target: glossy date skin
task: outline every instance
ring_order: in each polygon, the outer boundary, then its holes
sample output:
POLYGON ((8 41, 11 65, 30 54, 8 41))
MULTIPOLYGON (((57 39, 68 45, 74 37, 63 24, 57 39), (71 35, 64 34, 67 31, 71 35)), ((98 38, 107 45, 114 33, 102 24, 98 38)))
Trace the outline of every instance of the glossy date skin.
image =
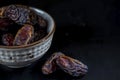
POLYGON ((53 67, 57 66, 62 70, 72 76, 76 77, 85 75, 87 73, 88 69, 87 65, 84 64, 80 61, 67 56, 60 52, 57 52, 53 54, 43 66, 42 69, 43 74, 49 74, 53 72, 53 69, 55 72, 55 68, 53 67))
POLYGON ((0 33, 1 37, 0 42, 1 40, 0 45, 11 46, 11 45, 14 46, 18 46, 30 44, 39 40, 43 38, 48 34, 47 29, 47 21, 41 16, 40 16, 33 10, 28 6, 18 5, 7 5, 9 6, 1 7, 0 10, 0 33), (9 33, 13 35, 14 39, 14 40, 12 39, 11 35, 4 36, 4 35, 9 34, 9 33))
POLYGON ((14 38, 12 34, 8 33, 6 35, 5 33, 2 37, 2 43, 7 46, 12 46, 13 44, 13 42, 14 38))
POLYGON ((19 30, 16 35, 14 40, 13 45, 19 46, 20 45, 24 45, 28 44, 31 39, 33 34, 34 34, 34 30, 32 25, 26 24, 20 29, 19 30))
POLYGON ((3 13, 1 11, 1 14, 3 14, 2 16, 9 18, 15 22, 15 23, 23 25, 24 24, 35 24, 37 21, 37 16, 33 11, 29 9, 29 7, 18 5, 10 5, 6 7, 4 11, 3 9, 3 13))
POLYGON ((43 75, 44 74, 48 74, 53 73, 56 69, 56 60, 60 55, 64 55, 65 54, 57 53, 58 54, 55 53, 53 54, 52 55, 45 63, 42 68, 43 75))
POLYGON ((64 55, 60 56, 56 59, 56 64, 64 71, 70 75, 71 75, 76 77, 85 75, 87 73, 88 69, 87 65, 84 64, 80 61, 64 55))

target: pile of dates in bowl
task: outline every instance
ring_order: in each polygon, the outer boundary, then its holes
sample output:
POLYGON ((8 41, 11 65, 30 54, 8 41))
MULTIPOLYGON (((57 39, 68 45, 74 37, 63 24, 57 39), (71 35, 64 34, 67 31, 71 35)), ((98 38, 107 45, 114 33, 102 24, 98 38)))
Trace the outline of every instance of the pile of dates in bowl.
POLYGON ((46 12, 40 9, 34 7, 22 5, 17 5, 15 4, 6 6, 0 8, 0 64, 2 64, 12 68, 18 68, 23 67, 29 65, 35 61, 41 58, 48 50, 50 48, 53 37, 53 35, 55 31, 55 23, 52 17, 46 12))
POLYGON ((27 6, 15 5, 11 5, 4 7, 0 8, 0 45, 9 46, 17 46, 26 45, 37 41, 41 39, 47 35, 48 34, 47 31, 47 21, 40 16, 39 16, 32 10, 28 7, 27 6))

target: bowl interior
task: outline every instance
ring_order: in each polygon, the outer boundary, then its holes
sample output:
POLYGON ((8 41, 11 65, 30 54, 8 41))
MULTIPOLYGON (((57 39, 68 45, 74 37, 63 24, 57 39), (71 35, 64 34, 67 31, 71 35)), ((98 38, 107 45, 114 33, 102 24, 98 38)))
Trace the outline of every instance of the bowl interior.
POLYGON ((48 23, 47 33, 53 32, 52 31, 54 27, 54 22, 51 16, 46 12, 36 8, 31 7, 29 8, 36 12, 36 14, 42 16, 48 23))

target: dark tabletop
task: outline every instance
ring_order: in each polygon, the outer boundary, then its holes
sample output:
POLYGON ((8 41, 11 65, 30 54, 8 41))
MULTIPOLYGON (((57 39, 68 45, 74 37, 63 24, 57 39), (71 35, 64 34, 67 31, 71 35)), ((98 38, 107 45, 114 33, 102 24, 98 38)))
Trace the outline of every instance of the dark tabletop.
POLYGON ((27 67, 18 69, 11 69, 6 67, 2 65, 0 65, 0 80, 120 80, 120 28, 120 5, 119 7, 120 1, 116 0, 5 0, 1 0, 1 2, 0 6, 2 6, 10 4, 22 4, 31 6, 43 9, 44 10, 50 14, 54 19, 56 23, 56 30, 51 47, 47 53, 40 59, 38 61, 27 67), (57 51, 60 51, 71 57, 75 58, 81 61, 87 65, 89 69, 87 74, 82 78, 76 78, 72 77, 67 74, 66 74, 60 70, 58 70, 52 74, 47 76, 42 74, 41 69, 41 68, 45 61, 52 53, 57 51))

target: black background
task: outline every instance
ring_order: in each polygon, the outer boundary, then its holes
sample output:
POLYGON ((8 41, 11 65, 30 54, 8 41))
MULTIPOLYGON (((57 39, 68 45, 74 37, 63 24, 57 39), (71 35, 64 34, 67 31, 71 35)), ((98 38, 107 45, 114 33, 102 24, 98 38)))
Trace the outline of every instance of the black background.
POLYGON ((120 5, 119 7, 120 1, 118 0, 5 0, 0 0, 0 6, 3 6, 11 4, 20 4, 27 5, 35 7, 42 9, 50 14, 54 19, 56 23, 56 30, 51 47, 47 53, 39 60, 31 65, 27 67, 19 69, 11 69, 6 67, 2 65, 0 65, 0 80, 120 80, 120 60, 119 62, 120 56, 120 9, 120 5), (45 61, 52 53, 57 51, 61 51, 67 55, 77 59, 88 65, 89 69, 87 75, 80 79, 81 78, 74 78, 65 73, 60 70, 59 70, 52 74, 48 76, 42 74, 41 69, 42 66, 45 61))

